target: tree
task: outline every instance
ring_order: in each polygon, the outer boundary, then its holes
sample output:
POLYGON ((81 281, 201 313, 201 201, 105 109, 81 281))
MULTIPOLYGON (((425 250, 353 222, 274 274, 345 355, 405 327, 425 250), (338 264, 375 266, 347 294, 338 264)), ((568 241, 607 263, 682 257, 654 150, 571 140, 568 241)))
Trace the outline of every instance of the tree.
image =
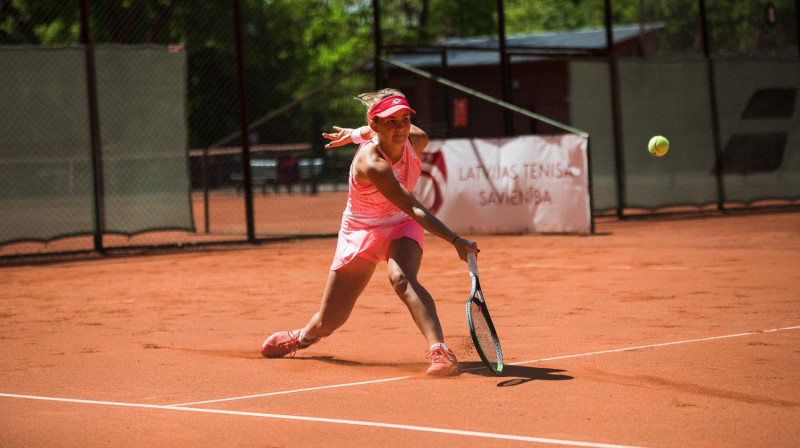
MULTIPOLYGON (((374 50, 372 39, 372 0, 241 0, 248 109, 251 117, 260 117, 308 93, 370 57, 374 50)), ((194 148, 209 145, 238 130, 238 98, 236 82, 236 54, 231 4, 216 0, 89 0, 92 41, 97 44, 183 44, 188 52, 190 143, 194 148)), ((381 0, 384 44, 429 45, 442 39, 497 35, 497 2, 490 0, 381 0)), ((796 0, 771 0, 779 16, 775 27, 762 26, 762 0, 731 0, 727 2, 707 2, 713 5, 708 12, 713 52, 747 54, 756 49, 789 47, 796 42, 796 0)), ((78 0, 0 0, 0 44, 62 45, 79 43, 80 13, 78 0)), ((698 53, 697 0, 612 0, 614 24, 662 23, 665 28, 653 49, 655 56, 698 53)), ((604 26, 604 0, 505 0, 507 35, 604 26)), ((301 108, 305 115, 277 119, 274 131, 264 131, 263 139, 296 138, 309 132, 311 116, 353 113, 358 109, 349 97, 333 94, 301 108)), ((341 82, 346 91, 359 91, 366 85, 362 76, 354 76, 341 82)))

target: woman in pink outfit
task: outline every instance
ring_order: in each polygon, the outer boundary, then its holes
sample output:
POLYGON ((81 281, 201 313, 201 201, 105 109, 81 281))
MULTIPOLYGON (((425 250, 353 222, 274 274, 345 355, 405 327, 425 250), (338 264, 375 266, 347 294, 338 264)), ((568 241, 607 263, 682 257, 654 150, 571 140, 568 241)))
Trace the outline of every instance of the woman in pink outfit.
POLYGON ((337 247, 319 310, 302 329, 275 333, 262 344, 261 353, 267 357, 281 357, 306 347, 330 335, 346 322, 359 296, 366 286, 380 261, 386 260, 390 284, 408 308, 415 322, 430 346, 428 356, 432 362, 426 373, 431 375, 446 376, 458 374, 459 370, 455 355, 446 345, 433 298, 417 279, 422 258, 424 230, 453 244, 463 262, 469 252, 478 253, 477 243, 459 237, 425 208, 412 194, 420 173, 420 155, 429 143, 425 131, 411 124, 412 109, 401 92, 394 89, 384 89, 374 93, 367 93, 357 96, 367 107, 367 125, 357 129, 333 127, 338 132, 322 135, 331 141, 325 148, 341 146, 352 142, 360 145, 350 167, 348 200, 343 216, 337 247))

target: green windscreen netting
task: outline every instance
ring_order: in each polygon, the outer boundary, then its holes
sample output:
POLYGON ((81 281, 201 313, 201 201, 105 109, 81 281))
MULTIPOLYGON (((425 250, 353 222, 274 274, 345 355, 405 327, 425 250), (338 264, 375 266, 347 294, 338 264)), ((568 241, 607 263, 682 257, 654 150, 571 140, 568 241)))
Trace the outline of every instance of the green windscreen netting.
MULTIPOLYGON (((714 72, 720 140, 720 157, 716 154, 713 137, 713 116, 707 64, 701 60, 665 61, 620 60, 618 64, 624 172, 620 173, 625 183, 625 207, 653 209, 675 205, 708 205, 718 201, 749 203, 766 199, 796 199, 800 196, 800 66, 796 60, 757 60, 733 59, 714 62, 714 72), (670 152, 660 159, 647 153, 647 142, 653 135, 666 135, 671 143, 670 152), (717 172, 722 176, 718 183, 717 172)), ((587 130, 592 136, 591 156, 594 210, 617 208, 616 157, 614 147, 609 71, 605 62, 570 62, 570 113, 573 125, 587 130)))
POLYGON ((715 62, 715 75, 719 93, 721 140, 721 160, 725 194, 727 200, 749 202, 763 199, 782 198, 796 198, 800 196, 800 93, 800 64, 797 60, 757 61, 723 61, 715 62))
MULTIPOLYGON (((95 233, 94 189, 86 76, 85 50, 81 47, 18 47, 0 47, 0 162, 0 244, 15 241, 47 241, 60 237, 95 233)), ((184 52, 170 52, 166 48, 150 46, 109 46, 97 46, 95 54, 103 176, 104 231, 129 235, 157 229, 194 229, 190 198, 191 188, 187 158, 186 91, 186 56, 184 52)))

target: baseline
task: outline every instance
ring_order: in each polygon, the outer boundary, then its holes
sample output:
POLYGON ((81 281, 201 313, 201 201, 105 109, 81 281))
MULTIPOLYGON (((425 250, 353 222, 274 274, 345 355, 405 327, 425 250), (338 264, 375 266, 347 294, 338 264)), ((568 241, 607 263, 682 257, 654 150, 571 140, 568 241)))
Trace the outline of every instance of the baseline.
POLYGON ((0 393, 0 397, 68 403, 150 409, 225 415, 252 417, 337 424, 371 427, 443 434, 501 440, 507 440, 555 445, 597 448, 643 448, 645 447, 545 438, 473 431, 458 430, 443 428, 376 422, 290 415, 226 410, 216 409, 182 407, 159 405, 74 399, 0 393))

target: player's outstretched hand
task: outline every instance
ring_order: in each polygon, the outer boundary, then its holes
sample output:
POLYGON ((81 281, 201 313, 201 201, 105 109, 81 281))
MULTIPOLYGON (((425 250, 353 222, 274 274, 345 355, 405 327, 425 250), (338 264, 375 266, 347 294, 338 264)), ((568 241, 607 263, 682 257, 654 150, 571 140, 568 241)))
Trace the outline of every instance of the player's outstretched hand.
POLYGON ((346 128, 341 128, 337 126, 333 126, 333 129, 337 132, 333 133, 323 133, 322 136, 327 139, 332 141, 324 146, 326 148, 330 148, 342 146, 352 143, 351 135, 354 129, 346 128))

